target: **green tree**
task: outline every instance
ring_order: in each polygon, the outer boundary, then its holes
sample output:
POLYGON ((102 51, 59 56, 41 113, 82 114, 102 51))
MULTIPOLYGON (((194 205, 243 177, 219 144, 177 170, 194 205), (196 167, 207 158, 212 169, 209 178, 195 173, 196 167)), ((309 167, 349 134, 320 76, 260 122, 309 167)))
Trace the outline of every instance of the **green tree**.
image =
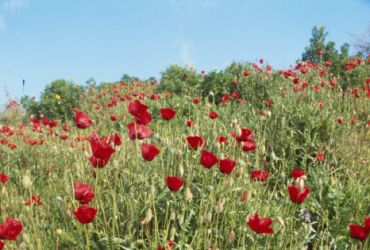
POLYGON ((315 25, 312 31, 312 36, 310 39, 310 43, 308 47, 306 47, 301 59, 305 61, 309 60, 314 63, 318 63, 323 62, 330 61, 332 65, 331 70, 336 76, 342 73, 344 63, 348 60, 349 56, 349 43, 344 43, 341 47, 339 53, 336 47, 335 42, 331 41, 326 42, 326 38, 328 34, 324 26, 319 27, 315 25), (320 50, 323 54, 321 55, 319 54, 320 50))
POLYGON ((39 103, 33 99, 27 96, 22 97, 21 102, 27 113, 39 116, 42 114, 45 117, 49 119, 58 119, 65 120, 73 117, 73 113, 72 109, 75 107, 79 107, 79 102, 80 102, 82 93, 84 93, 84 90, 82 86, 66 80, 62 79, 63 80, 56 80, 47 85, 41 95, 39 103))

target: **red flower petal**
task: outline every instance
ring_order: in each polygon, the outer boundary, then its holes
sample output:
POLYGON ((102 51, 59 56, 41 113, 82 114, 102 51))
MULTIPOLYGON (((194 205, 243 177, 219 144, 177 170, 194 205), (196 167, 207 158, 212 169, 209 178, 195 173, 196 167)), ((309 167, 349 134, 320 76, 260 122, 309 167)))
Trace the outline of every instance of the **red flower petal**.
POLYGON ((79 220, 80 223, 84 224, 91 223, 94 219, 97 213, 97 209, 84 205, 85 206, 81 206, 76 210, 74 212, 75 217, 79 220))

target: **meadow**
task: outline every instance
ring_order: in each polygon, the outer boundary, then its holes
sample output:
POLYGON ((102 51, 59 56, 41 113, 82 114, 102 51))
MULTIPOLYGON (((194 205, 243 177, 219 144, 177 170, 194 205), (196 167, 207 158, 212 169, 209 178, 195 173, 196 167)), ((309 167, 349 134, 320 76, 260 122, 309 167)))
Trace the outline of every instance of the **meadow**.
MULTIPOLYGON (((370 211, 370 93, 369 58, 362 61, 351 61, 343 75, 330 75, 330 64, 303 62, 287 70, 276 70, 263 63, 235 67, 230 79, 215 72, 189 70, 175 79, 170 77, 161 86, 155 82, 121 81, 98 88, 87 89, 80 97, 79 106, 73 109, 73 119, 56 119, 40 114, 29 116, 11 109, 3 113, 0 130, 0 249, 103 249, 338 249, 369 249, 370 211), (350 78, 351 72, 360 69, 362 73, 350 78), (350 85, 356 80, 358 86, 350 85)), ((55 92, 51 97, 61 106, 67 97, 55 92)))

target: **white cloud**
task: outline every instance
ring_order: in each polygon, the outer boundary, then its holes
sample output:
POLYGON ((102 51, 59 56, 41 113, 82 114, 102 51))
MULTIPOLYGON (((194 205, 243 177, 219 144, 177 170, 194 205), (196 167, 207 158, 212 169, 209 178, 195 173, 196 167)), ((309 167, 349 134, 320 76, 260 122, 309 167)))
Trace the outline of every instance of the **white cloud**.
POLYGON ((6 26, 3 18, 0 14, 0 32, 1 32, 6 30, 6 26))
POLYGON ((6 11, 13 12, 19 9, 24 8, 28 6, 28 1, 26 0, 5 0, 3 4, 2 5, 2 10, 6 11))

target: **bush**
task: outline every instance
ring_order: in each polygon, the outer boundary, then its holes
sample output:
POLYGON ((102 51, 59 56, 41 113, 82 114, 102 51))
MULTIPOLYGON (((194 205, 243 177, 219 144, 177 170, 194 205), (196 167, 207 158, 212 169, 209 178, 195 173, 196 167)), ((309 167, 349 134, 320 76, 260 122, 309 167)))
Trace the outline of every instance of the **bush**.
POLYGON ((73 83, 65 80, 55 80, 46 86, 44 90, 41 95, 39 103, 33 99, 27 96, 22 97, 21 102, 25 109, 28 115, 35 115, 39 116, 42 115, 50 119, 58 119, 65 120, 73 117, 73 113, 72 108, 79 107, 79 102, 81 95, 85 92, 82 86, 73 83))

